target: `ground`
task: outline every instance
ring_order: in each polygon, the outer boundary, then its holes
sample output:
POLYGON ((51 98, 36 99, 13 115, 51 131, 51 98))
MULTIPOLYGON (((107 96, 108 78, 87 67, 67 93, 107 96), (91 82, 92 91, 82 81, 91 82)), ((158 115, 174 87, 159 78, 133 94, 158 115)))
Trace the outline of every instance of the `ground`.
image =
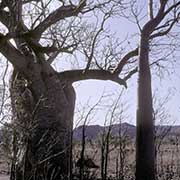
POLYGON ((9 176, 4 175, 0 175, 0 180, 9 180, 9 176))
MULTIPOLYGON (((176 180, 180 180, 180 155, 179 157, 180 149, 180 138, 175 137, 174 142, 172 139, 164 142, 160 147, 157 154, 157 164, 158 180, 169 180, 167 179, 176 180)), ((135 165, 135 142, 133 139, 132 141, 126 142, 123 146, 124 157, 123 158, 123 168, 124 180, 134 179, 135 165)), ((110 147, 110 151, 108 159, 108 176, 115 177, 113 178, 117 177, 117 169, 120 169, 121 163, 117 161, 117 156, 120 151, 119 145, 113 140, 111 143, 110 147)), ((94 162, 94 163, 100 167, 101 166, 101 145, 100 141, 92 141, 86 143, 85 154, 85 158, 91 158, 94 162)), ((8 164, 3 160, 1 155, 0 164, 0 180, 8 180, 8 175, 5 174, 8 172, 8 164)), ((81 148, 81 144, 80 142, 76 142, 73 148, 73 152, 74 162, 76 162, 80 156, 81 148)), ((95 177, 100 177, 100 168, 99 169, 93 170, 95 175, 95 177)), ((75 172, 78 173, 78 168, 75 168, 74 173, 75 172)), ((75 163, 74 163, 74 167, 75 167, 75 163)))

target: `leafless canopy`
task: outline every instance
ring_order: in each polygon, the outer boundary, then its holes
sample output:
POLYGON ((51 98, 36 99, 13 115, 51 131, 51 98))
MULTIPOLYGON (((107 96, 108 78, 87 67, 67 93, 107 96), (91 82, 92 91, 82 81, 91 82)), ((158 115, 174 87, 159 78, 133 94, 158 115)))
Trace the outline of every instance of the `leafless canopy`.
POLYGON ((121 0, 91 1, 82 0, 76 1, 44 0, 2 0, 0 3, 0 22, 3 24, 1 29, 0 40, 1 44, 0 51, 13 65, 16 68, 27 77, 34 76, 30 73, 32 69, 37 69, 37 74, 40 73, 40 66, 44 68, 46 72, 53 72, 54 70, 52 65, 55 60, 59 60, 58 65, 62 69, 61 63, 65 60, 59 56, 64 54, 72 55, 74 63, 79 64, 79 67, 74 69, 68 69, 59 73, 59 77, 67 80, 71 82, 88 79, 92 79, 111 80, 121 85, 126 86, 126 80, 130 78, 137 70, 135 66, 127 71, 121 78, 119 76, 127 62, 132 58, 138 55, 138 48, 136 48, 131 51, 120 56, 120 43, 117 41, 113 42, 110 33, 107 28, 106 23, 111 17, 120 16, 122 11, 125 9, 127 4, 121 0))

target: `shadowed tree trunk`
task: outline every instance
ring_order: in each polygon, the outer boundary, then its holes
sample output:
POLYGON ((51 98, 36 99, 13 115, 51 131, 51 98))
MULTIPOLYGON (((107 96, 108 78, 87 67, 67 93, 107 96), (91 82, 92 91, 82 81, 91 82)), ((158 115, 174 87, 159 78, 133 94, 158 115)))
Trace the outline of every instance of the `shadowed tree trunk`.
MULTIPOLYGON (((125 81, 121 79, 117 76, 107 71, 97 70, 88 70, 85 74, 83 70, 75 70, 58 73, 42 58, 40 63, 33 61, 31 53, 25 58, 18 54, 7 43, 4 50, 13 60, 17 60, 16 55, 20 60, 29 62, 29 65, 23 64, 23 68, 19 67, 20 71, 15 70, 12 79, 10 93, 11 91, 11 97, 14 120, 18 139, 17 138, 19 152, 16 158, 16 164, 11 176, 11 180, 35 180, 45 179, 52 180, 69 179, 71 175, 71 140, 72 124, 75 101, 75 93, 71 83, 79 80, 90 79, 94 79, 111 80, 116 82, 121 85, 121 84, 125 85, 125 81), (12 57, 11 54, 15 53, 12 57)), ((136 56, 138 50, 134 50, 133 56, 136 56)), ((132 75, 131 71, 127 79, 132 75)), ((126 60, 132 57, 131 55, 126 60)))
MULTIPOLYGON (((104 30, 104 22, 111 16, 111 12, 117 8, 122 6, 119 2, 113 1, 101 1, 90 3, 85 0, 81 0, 73 2, 68 2, 60 1, 54 6, 54 1, 24 0, 2 0, 0 3, 0 21, 5 27, 0 34, 0 52, 12 65, 16 72, 13 75, 11 85, 11 98, 13 118, 15 125, 15 132, 17 139, 13 144, 16 145, 14 155, 16 162, 12 167, 12 171, 11 180, 52 180, 69 179, 71 166, 71 158, 70 154, 72 123, 75 100, 75 94, 72 86, 72 82, 88 79, 110 80, 126 87, 126 82, 137 70, 131 69, 120 77, 119 75, 128 61, 138 53, 137 48, 129 52, 122 57, 113 68, 111 68, 112 57, 115 57, 110 50, 105 56, 110 58, 105 60, 102 65, 94 64, 96 62, 95 55, 99 40, 105 38, 98 38, 104 30), (84 52, 85 56, 76 64, 81 63, 85 65, 80 69, 70 69, 66 71, 57 72, 51 64, 60 53, 74 54, 76 50, 84 52), (102 19, 96 29, 92 28, 89 25, 85 26, 84 23, 78 20, 74 22, 70 21, 80 14, 83 16, 87 13, 96 14, 95 11, 101 12, 102 19), (94 32, 89 36, 90 31, 94 32), (104 10, 101 10, 102 6, 104 10)), ((61 61, 59 61, 59 67, 63 68, 61 61)))
POLYGON ((155 156, 154 133, 153 111, 152 102, 151 78, 151 76, 149 61, 150 45, 150 41, 152 42, 154 38, 161 37, 169 33, 179 17, 179 12, 175 9, 180 6, 180 1, 175 1, 171 4, 169 0, 159 1, 159 9, 156 11, 154 7, 156 3, 152 0, 148 0, 149 8, 149 20, 145 24, 141 30, 140 42, 139 53, 139 68, 138 91, 138 98, 137 119, 137 123, 136 146, 136 180, 155 180, 155 156), (174 12, 174 16, 171 20, 172 23, 168 24, 168 29, 164 28, 166 23, 168 22, 168 15, 172 12, 174 12))
POLYGON ((15 122, 18 128, 17 132, 19 135, 19 141, 21 141, 22 147, 19 147, 19 151, 21 151, 21 155, 17 156, 16 174, 15 176, 17 180, 24 179, 58 179, 66 179, 69 177, 62 177, 65 176, 70 175, 71 158, 71 137, 73 118, 73 114, 75 102, 75 95, 74 90, 71 84, 62 83, 57 75, 46 77, 44 83, 46 85, 45 94, 37 100, 34 96, 35 92, 31 90, 31 86, 28 86, 28 81, 20 74, 14 72, 13 79, 11 85, 11 97, 15 122))
MULTIPOLYGON (((0 34, 0 52, 12 65, 16 71, 13 76, 11 86, 12 107, 17 136, 19 138, 17 142, 19 150, 17 154, 17 160, 16 167, 13 166, 15 176, 11 175, 16 180, 25 180, 38 179, 57 180, 62 179, 61 175, 68 177, 70 173, 70 166, 71 156, 69 155, 71 143, 71 134, 75 95, 72 85, 73 82, 87 79, 110 80, 127 87, 126 82, 133 74, 137 72, 137 67, 123 69, 129 63, 133 64, 130 59, 138 55, 138 47, 129 52, 117 61, 117 50, 119 46, 119 42, 115 43, 115 48, 110 39, 111 35, 106 35, 104 23, 112 16, 115 16, 118 8, 123 11, 124 7, 122 1, 114 1, 106 0, 89 2, 85 0, 73 1, 20 0, 0 0, 0 21, 3 25, 0 34), (66 71, 57 72, 51 64, 57 57, 60 52, 61 55, 68 54, 80 55, 81 60, 74 58, 73 63, 78 64, 77 69, 69 69, 66 71), (96 26, 92 25, 92 19, 98 14, 100 18, 97 22, 96 26), (89 24, 86 14, 90 17, 89 24), (105 52, 110 46, 110 51, 105 52)), ((151 18, 142 29, 140 50, 139 105, 137 119, 137 180, 148 180, 148 175, 154 178, 154 159, 150 159, 154 157, 153 140, 153 131, 152 112, 150 73, 148 61, 149 39, 151 39, 168 33, 179 18, 179 11, 180 1, 174 1, 166 7, 168 1, 160 0, 159 11, 156 7, 156 16, 153 15, 153 1, 150 0, 150 14, 151 18), (173 18, 160 25, 163 19, 173 11, 173 18), (168 28, 163 31, 164 27, 168 28)), ((64 58, 59 58, 58 65, 63 70, 64 58)), ((18 149, 14 147, 15 151, 18 149)))
POLYGON ((153 112, 152 103, 151 82, 151 76, 149 64, 149 41, 146 35, 147 34, 142 34, 141 39, 140 45, 139 60, 139 70, 138 91, 138 99, 137 120, 136 145, 136 180, 155 180, 155 157, 154 136, 154 128, 153 115, 152 117, 153 112))

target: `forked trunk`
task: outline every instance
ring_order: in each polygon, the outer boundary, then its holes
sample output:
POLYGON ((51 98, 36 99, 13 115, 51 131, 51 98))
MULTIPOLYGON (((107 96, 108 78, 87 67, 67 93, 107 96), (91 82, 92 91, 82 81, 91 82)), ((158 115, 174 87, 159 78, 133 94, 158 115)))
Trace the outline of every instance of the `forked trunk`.
POLYGON ((71 84, 63 83, 56 74, 50 77, 45 76, 43 80, 45 85, 45 93, 39 99, 35 96, 36 87, 32 87, 33 85, 29 82, 20 74, 14 73, 11 85, 11 96, 14 118, 14 122, 16 129, 17 139, 15 144, 18 144, 18 153, 14 156, 16 165, 14 169, 15 173, 11 175, 11 179, 20 180, 52 180, 69 179, 71 168, 71 137, 73 121, 73 114, 75 102, 75 93, 71 84))

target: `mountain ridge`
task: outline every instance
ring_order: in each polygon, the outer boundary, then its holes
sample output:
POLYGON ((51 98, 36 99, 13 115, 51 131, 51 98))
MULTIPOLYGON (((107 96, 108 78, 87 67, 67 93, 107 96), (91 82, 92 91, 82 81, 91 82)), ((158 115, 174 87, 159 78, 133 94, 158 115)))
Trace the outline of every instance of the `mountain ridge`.
MULTIPOLYGON (((128 136, 131 138, 135 138, 136 134, 136 126, 126 122, 125 123, 119 124, 115 124, 111 125, 111 136, 118 137, 120 133, 121 135, 122 136, 128 136)), ((159 137, 166 136, 180 136, 180 125, 173 125, 175 126, 167 125, 157 125, 155 128, 156 135, 159 137)), ((92 125, 85 125, 85 133, 86 139, 92 140, 96 140, 103 132, 107 132, 110 126, 92 125)), ((81 141, 82 137, 82 133, 83 125, 81 125, 73 130, 73 139, 77 141, 81 141)), ((2 136, 3 136, 1 128, 0 129, 0 143, 2 140, 2 136)))
MULTIPOLYGON (((93 140, 97 139, 103 132, 107 132, 110 127, 111 129, 111 135, 115 137, 118 137, 120 133, 122 137, 123 136, 128 136, 131 138, 135 138, 136 134, 136 126, 125 122, 126 123, 118 124, 114 124, 110 126, 92 125, 85 125, 85 133, 86 139, 93 140)), ((180 125, 176 125, 172 126, 168 125, 158 125, 156 126, 155 127, 155 131, 157 136, 160 137, 164 135, 169 136, 173 136, 180 135, 180 125)), ((73 130, 73 139, 79 141, 82 139, 82 135, 83 125, 81 125, 73 130)))

